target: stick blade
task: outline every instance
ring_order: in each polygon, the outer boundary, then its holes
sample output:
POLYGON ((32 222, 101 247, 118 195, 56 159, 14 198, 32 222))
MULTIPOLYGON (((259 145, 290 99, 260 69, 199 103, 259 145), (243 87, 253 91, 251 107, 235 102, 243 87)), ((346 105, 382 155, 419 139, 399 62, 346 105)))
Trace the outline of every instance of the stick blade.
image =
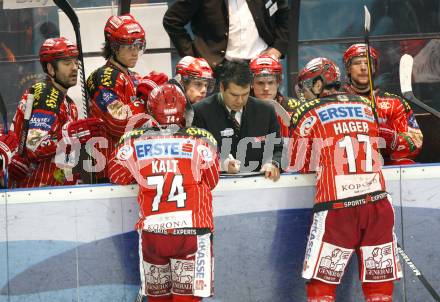
POLYGON ((413 61, 413 57, 407 54, 406 54, 402 56, 400 60, 399 71, 400 85, 402 94, 404 95, 409 92, 412 92, 412 77, 413 61))
POLYGON ((365 21, 364 25, 364 29, 366 32, 370 32, 371 18, 370 12, 369 11, 367 7, 367 6, 364 5, 365 21))
POLYGON ((268 101, 272 104, 274 108, 277 115, 281 118, 281 122, 282 122, 284 126, 289 127, 290 125, 291 118, 289 114, 279 103, 274 100, 272 100, 268 101))
POLYGON ((118 15, 122 15, 130 13, 131 0, 119 0, 118 9, 118 15))

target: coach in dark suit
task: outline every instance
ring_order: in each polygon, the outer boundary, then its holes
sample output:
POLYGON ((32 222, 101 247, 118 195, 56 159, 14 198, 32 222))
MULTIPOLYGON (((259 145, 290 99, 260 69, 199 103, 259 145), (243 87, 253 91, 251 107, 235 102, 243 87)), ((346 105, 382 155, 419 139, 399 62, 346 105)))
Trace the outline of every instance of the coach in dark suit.
POLYGON ((242 61, 225 62, 223 73, 220 79, 220 93, 215 94, 195 104, 193 125, 210 131, 218 142, 223 169, 230 173, 262 170, 268 178, 275 180, 279 179, 282 147, 279 130, 279 126, 273 106, 263 101, 249 96, 251 79, 251 74, 248 64, 242 61))
POLYGON ((229 51, 231 58, 228 60, 239 59, 250 59, 261 53, 267 54, 279 57, 285 54, 288 45, 289 13, 287 0, 230 0, 177 0, 170 6, 164 16, 163 25, 174 45, 177 49, 181 57, 185 56, 204 57, 213 68, 224 61, 225 56, 229 51), (190 23, 194 37, 194 41, 184 26, 190 23))

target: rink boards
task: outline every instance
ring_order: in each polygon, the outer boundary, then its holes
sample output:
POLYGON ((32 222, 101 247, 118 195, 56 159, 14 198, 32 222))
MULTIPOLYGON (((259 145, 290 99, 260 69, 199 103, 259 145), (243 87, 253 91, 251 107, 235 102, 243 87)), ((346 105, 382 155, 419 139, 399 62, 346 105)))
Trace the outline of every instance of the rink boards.
MULTIPOLYGON (((60 188, 6 191, 0 193, 0 302, 25 301, 61 302, 66 301, 134 301, 139 285, 137 234, 133 230, 137 217, 136 186, 124 186, 101 185, 60 188)), ((261 177, 222 179, 214 192, 214 201, 216 232, 214 237, 216 293, 215 298, 206 301, 256 302, 261 301, 305 301, 304 282, 300 276, 303 256, 310 220, 314 177, 310 175, 292 175, 282 175, 280 182, 274 183, 261 177)), ((386 169, 385 174, 389 191, 392 195, 396 214, 396 232, 399 240, 408 254, 436 289, 440 288, 440 258, 439 254, 440 214, 440 165, 419 165, 411 167, 386 169)), ((401 280, 395 291, 395 301, 434 301, 404 263, 405 278, 401 280)), ((354 258, 338 291, 338 302, 362 301, 356 265, 354 258)))

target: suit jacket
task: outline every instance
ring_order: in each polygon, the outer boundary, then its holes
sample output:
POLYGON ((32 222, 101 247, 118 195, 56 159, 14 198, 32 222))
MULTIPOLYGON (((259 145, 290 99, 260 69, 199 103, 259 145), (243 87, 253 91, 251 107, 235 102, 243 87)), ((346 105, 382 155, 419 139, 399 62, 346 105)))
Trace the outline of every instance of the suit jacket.
POLYGON ((193 106, 194 110, 194 115, 193 126, 205 129, 212 133, 217 141, 222 160, 226 159, 229 153, 237 159, 242 160, 242 171, 251 171, 244 166, 248 166, 250 161, 258 161, 258 166, 251 170, 256 171, 261 168, 261 165, 269 161, 273 160, 280 164, 281 163, 282 143, 280 139, 279 126, 274 108, 271 104, 255 98, 249 97, 248 101, 242 112, 241 123, 239 130, 235 127, 231 117, 218 93, 211 96, 197 103, 193 106), (265 136, 272 133, 272 139, 277 138, 278 142, 273 147, 273 151, 267 143, 269 138, 265 136), (241 145, 245 154, 244 158, 237 153, 237 147, 242 139, 241 145), (264 155, 264 148, 267 144, 268 149, 264 155))
MULTIPOLYGON (((227 46, 229 27, 229 18, 227 0, 177 0, 168 9, 164 16, 163 25, 174 45, 182 57, 186 55, 205 58, 213 68, 223 62, 227 46), (184 26, 191 22, 191 28, 194 35, 194 41, 184 26)), ((259 35, 269 46, 277 49, 284 55, 288 45, 289 15, 289 11, 287 0, 247 0, 248 5, 258 30, 259 35), (270 1, 277 4, 278 10, 270 17, 269 10, 264 6, 270 1)))

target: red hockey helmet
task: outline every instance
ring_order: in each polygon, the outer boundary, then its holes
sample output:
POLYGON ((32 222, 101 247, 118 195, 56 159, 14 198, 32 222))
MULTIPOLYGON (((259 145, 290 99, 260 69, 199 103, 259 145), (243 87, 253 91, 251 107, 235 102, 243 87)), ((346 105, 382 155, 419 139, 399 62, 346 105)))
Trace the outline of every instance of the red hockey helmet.
POLYGON ((195 58, 191 56, 186 56, 180 60, 176 66, 176 74, 180 75, 183 81, 198 80, 207 81, 207 91, 210 92, 213 90, 215 82, 213 76, 213 71, 206 60, 202 58, 195 58))
POLYGON ((298 81, 302 86, 311 87, 316 79, 320 78, 323 82, 323 87, 330 86, 340 86, 340 71, 334 62, 329 59, 321 57, 318 57, 308 62, 305 66, 300 72, 298 77, 298 81))
POLYGON ((180 60, 176 66, 176 74, 180 74, 183 77, 188 77, 208 79, 213 79, 213 72, 211 68, 206 60, 202 58, 195 58, 191 56, 186 56, 180 60))
POLYGON ((269 55, 258 55, 257 57, 253 58, 250 62, 250 69, 254 76, 256 76, 275 75, 279 77, 279 81, 280 79, 281 81, 282 67, 278 59, 269 55))
MULTIPOLYGON (((349 47, 345 52, 343 56, 343 60, 346 70, 350 67, 352 59, 355 57, 365 57, 366 55, 366 51, 367 47, 365 43, 360 43, 358 44, 354 44, 349 47)), ((371 46, 370 47, 370 56, 373 61, 375 70, 377 70, 378 66, 379 54, 376 49, 371 46)))
POLYGON ((182 91, 176 85, 170 84, 164 84, 153 89, 148 97, 147 106, 149 112, 156 120, 160 125, 165 125, 176 124, 180 126, 184 126, 185 122, 184 115, 185 114, 186 98, 182 91))
POLYGON ((298 76, 298 91, 302 94, 308 91, 312 93, 317 97, 322 97, 326 96, 323 93, 324 88, 328 88, 333 87, 337 89, 341 86, 341 74, 337 65, 330 60, 326 58, 316 58, 308 62, 300 72, 298 76), (322 81, 322 86, 315 86, 315 82, 319 79, 322 81))
POLYGON ((105 40, 111 43, 122 44, 126 44, 130 45, 136 43, 142 43, 142 47, 145 47, 145 31, 137 20, 130 14, 118 16, 111 16, 107 21, 104 30, 105 40))
POLYGON ((69 58, 77 58, 79 54, 76 44, 67 39, 63 37, 58 38, 54 38, 46 39, 42 45, 39 54, 41 63, 45 63, 52 62, 56 60, 64 59, 69 58))

